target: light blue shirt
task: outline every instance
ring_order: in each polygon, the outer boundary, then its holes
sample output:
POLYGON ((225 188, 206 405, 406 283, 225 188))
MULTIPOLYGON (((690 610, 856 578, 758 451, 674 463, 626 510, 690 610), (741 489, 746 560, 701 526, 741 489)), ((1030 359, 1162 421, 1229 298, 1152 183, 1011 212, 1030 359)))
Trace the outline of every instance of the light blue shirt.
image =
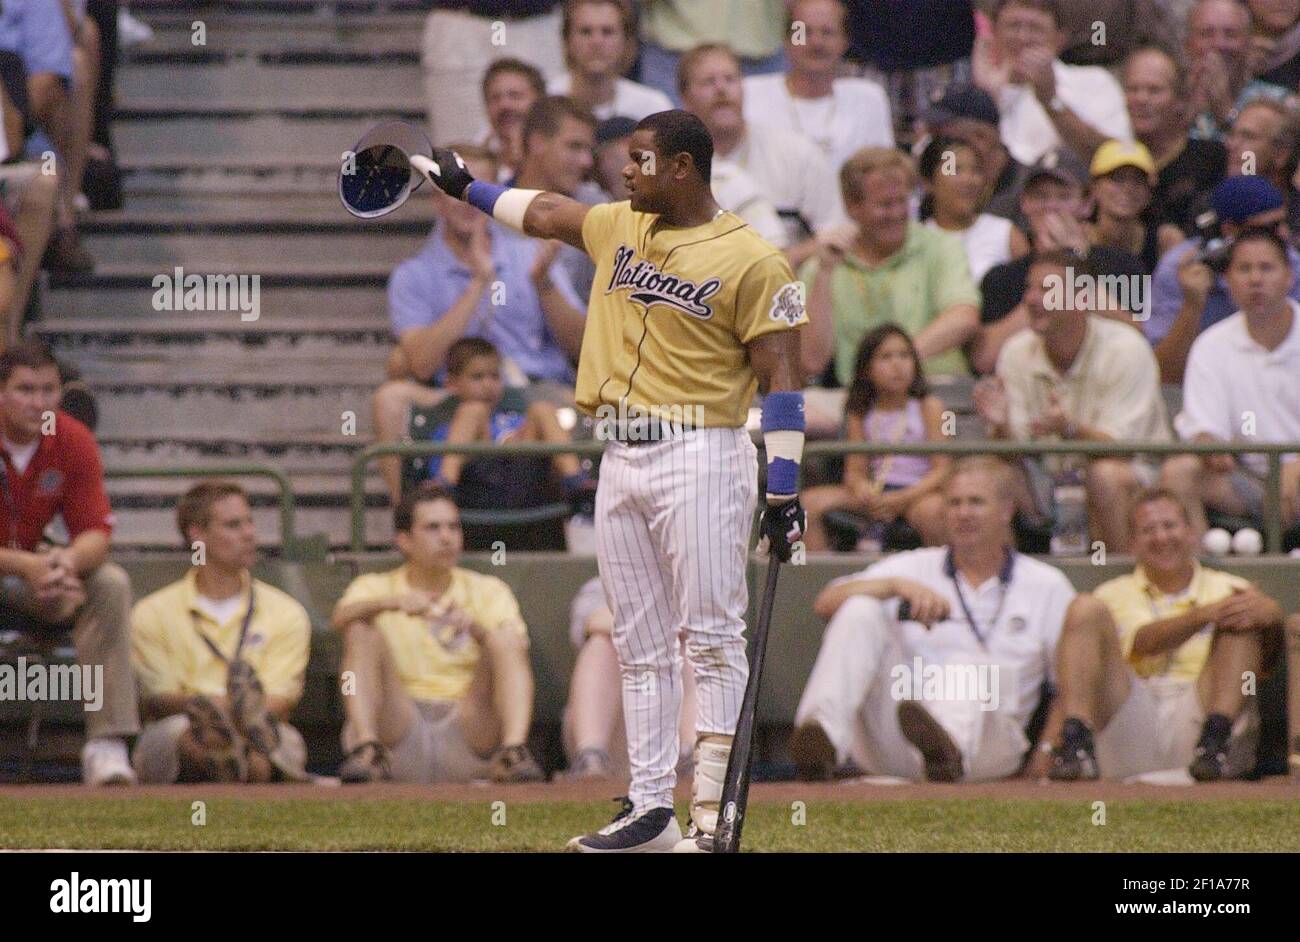
MULTIPOLYGON (((1153 274, 1151 316, 1144 322, 1138 322, 1151 345, 1157 345, 1171 330, 1183 302, 1183 292, 1178 280, 1179 264, 1188 252, 1200 247, 1197 239, 1189 239, 1172 248, 1162 256, 1153 274)), ((1223 276, 1216 274, 1206 300, 1198 334, 1230 316, 1240 308, 1232 299, 1223 276)), ((1293 299, 1300 300, 1300 253, 1288 245, 1288 253, 1293 271, 1297 274, 1289 294, 1293 299)))
MULTIPOLYGON (((549 329, 529 273, 542 242, 519 234, 493 221, 489 223, 491 253, 497 272, 496 279, 483 296, 462 335, 487 339, 531 379, 572 383, 575 376, 573 366, 549 329)), ((441 229, 436 226, 427 243, 417 255, 400 263, 389 278, 388 289, 389 312, 394 334, 400 337, 406 331, 435 324, 467 290, 472 279, 471 270, 454 255, 442 237, 441 229)), ((564 298, 577 309, 585 311, 585 306, 574 290, 564 268, 558 260, 550 268, 550 278, 564 298)))
POLYGON ((4 0, 0 9, 0 50, 21 55, 28 76, 43 73, 53 73, 70 80, 73 73, 73 43, 60 0, 4 0))

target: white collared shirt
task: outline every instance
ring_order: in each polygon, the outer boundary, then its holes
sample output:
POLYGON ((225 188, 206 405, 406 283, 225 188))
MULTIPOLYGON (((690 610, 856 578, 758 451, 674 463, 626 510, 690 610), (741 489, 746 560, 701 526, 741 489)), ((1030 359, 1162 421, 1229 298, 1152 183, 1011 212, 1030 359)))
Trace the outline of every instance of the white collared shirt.
MULTIPOLYGON (((1015 554, 1009 583, 1004 589, 997 574, 978 587, 971 587, 960 574, 961 590, 987 646, 981 646, 968 622, 953 581, 944 571, 948 548, 936 547, 892 554, 858 573, 835 580, 831 585, 860 579, 907 578, 926 586, 949 602, 949 618, 928 628, 913 620, 897 625, 897 636, 906 658, 920 657, 925 664, 941 665, 994 664, 998 666, 1001 708, 1022 728, 1039 702, 1041 684, 1054 676, 1054 659, 1067 610, 1076 593, 1068 578, 1057 568, 1024 555, 1015 554)), ((897 600, 889 603, 890 615, 897 614, 897 600)))
MULTIPOLYGON (((615 93, 612 101, 599 105, 592 110, 598 120, 603 121, 615 116, 622 116, 638 121, 651 114, 672 109, 673 105, 668 96, 658 89, 619 77, 615 83, 615 93)), ((570 95, 571 77, 569 73, 564 73, 553 78, 547 82, 547 92, 551 95, 570 95)))
MULTIPOLYGON (((1054 59, 1053 66, 1056 84, 1056 95, 1072 112, 1105 137, 1128 141, 1132 140, 1132 130, 1122 89, 1117 80, 1104 68, 1093 66, 1071 66, 1054 59)), ((1003 90, 998 100, 1001 137, 1013 157, 1022 164, 1032 165, 1050 151, 1060 148, 1063 143, 1049 115, 1029 85, 1010 85, 1003 90)))
POLYGON ((1099 429, 1119 441, 1165 442, 1171 440, 1166 409, 1160 388, 1158 363, 1145 337, 1128 324, 1088 313, 1085 340, 1069 369, 1062 376, 1050 360, 1042 337, 1027 327, 1009 338, 998 357, 996 372, 1006 386, 1011 438, 1022 441, 1034 439, 1030 422, 1048 408, 1051 394, 1056 394, 1066 415, 1078 424, 1099 429))
MULTIPOLYGON (((779 214, 798 214, 815 234, 848 221, 841 204, 838 177, 820 150, 807 138, 789 129, 747 120, 745 137, 736 149, 723 157, 715 154, 715 159, 726 159, 738 165, 749 174, 758 188, 779 214)), ((797 226, 788 223, 784 217, 789 243, 797 242, 797 226)))
MULTIPOLYGON (((1294 316, 1290 332, 1277 348, 1269 352, 1249 335, 1245 313, 1239 311, 1204 331, 1194 342, 1189 353, 1183 386, 1183 407, 1174 424, 1181 438, 1187 441, 1204 432, 1227 441, 1266 443, 1300 441, 1300 302, 1288 300, 1294 316)), ((1264 455, 1247 455, 1244 460, 1253 468, 1263 472, 1268 465, 1264 455)))
POLYGON ((763 194, 749 174, 736 164, 728 160, 717 158, 712 162, 711 187, 714 198, 720 207, 733 213, 750 225, 758 234, 778 248, 786 248, 788 244, 786 230, 774 207, 763 194))
POLYGON ((859 149, 869 146, 895 147, 889 100, 880 84, 863 78, 839 78, 834 80, 831 94, 817 99, 794 98, 788 90, 785 73, 772 73, 744 78, 744 116, 746 120, 780 124, 810 139, 822 152, 836 174, 846 160, 859 149))

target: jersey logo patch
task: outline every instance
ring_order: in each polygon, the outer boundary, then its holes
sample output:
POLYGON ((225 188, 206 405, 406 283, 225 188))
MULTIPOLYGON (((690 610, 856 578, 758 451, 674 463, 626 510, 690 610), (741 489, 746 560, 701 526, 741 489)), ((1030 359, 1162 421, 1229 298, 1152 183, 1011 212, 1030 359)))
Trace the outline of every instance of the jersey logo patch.
POLYGON ((713 314, 713 308, 705 302, 721 289, 722 281, 718 278, 711 278, 699 284, 677 276, 661 273, 654 264, 644 260, 631 264, 636 255, 634 248, 622 245, 616 250, 612 275, 605 294, 623 290, 630 291, 628 298, 648 308, 655 304, 664 304, 700 320, 709 320, 713 314))
POLYGON ((770 318, 774 321, 783 321, 792 327, 798 324, 804 317, 805 305, 805 292, 803 282, 795 281, 782 286, 773 297, 772 306, 769 313, 770 318))

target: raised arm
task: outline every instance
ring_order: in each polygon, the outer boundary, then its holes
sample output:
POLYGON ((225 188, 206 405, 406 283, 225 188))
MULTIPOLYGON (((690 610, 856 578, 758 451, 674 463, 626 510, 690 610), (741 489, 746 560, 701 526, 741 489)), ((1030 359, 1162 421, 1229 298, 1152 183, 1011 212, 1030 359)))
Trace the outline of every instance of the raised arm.
MULTIPOLYGON (((556 193, 519 190, 513 190, 501 195, 502 200, 508 196, 536 193, 527 203, 523 218, 523 230, 527 235, 550 239, 557 239, 585 252, 586 250, 582 235, 583 224, 590 206, 556 193)), ((498 213, 493 213, 503 221, 512 224, 498 213)))
POLYGON ((433 184, 453 198, 467 202, 506 225, 531 236, 559 240, 585 251, 582 235, 583 221, 589 209, 587 205, 556 193, 514 188, 476 179, 469 173, 460 157, 450 150, 435 147, 432 160, 416 154, 411 157, 411 165, 425 175, 433 184))
POLYGON ((817 267, 809 288, 807 311, 809 322, 801 347, 801 364, 805 377, 812 381, 823 372, 832 360, 834 352, 834 314, 832 294, 833 272, 844 256, 833 247, 828 246, 819 251, 817 267))

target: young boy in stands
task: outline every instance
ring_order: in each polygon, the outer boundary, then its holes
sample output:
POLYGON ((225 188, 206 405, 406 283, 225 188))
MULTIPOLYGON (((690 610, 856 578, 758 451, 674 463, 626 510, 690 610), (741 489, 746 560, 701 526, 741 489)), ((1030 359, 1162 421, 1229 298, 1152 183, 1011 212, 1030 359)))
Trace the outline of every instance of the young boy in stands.
MULTIPOLYGON (((432 440, 458 444, 481 442, 508 444, 532 442, 569 443, 571 437, 559 424, 556 408, 552 403, 541 401, 529 403, 521 409, 505 399, 501 373, 501 356, 492 343, 480 338, 464 337, 454 343, 447 353, 448 388, 459 402, 449 423, 433 430, 432 440)), ((594 483, 583 474, 577 456, 561 453, 553 458, 554 469, 559 474, 566 498, 575 506, 575 513, 591 514, 594 510, 594 483)), ((462 454, 430 455, 427 471, 430 478, 458 497, 457 490, 466 466, 472 459, 462 454)), ((518 479, 527 485, 524 475, 518 479)))
POLYGON ((499 579, 458 567, 462 540, 459 512, 449 492, 427 481, 403 497, 394 514, 396 544, 405 561, 397 570, 361 575, 351 583, 334 610, 332 626, 344 635, 342 691, 347 719, 342 737, 347 756, 339 774, 344 781, 465 782, 488 777, 500 782, 541 781, 544 775, 524 744, 530 727, 534 685, 528 653, 528 633, 512 591, 499 579))

